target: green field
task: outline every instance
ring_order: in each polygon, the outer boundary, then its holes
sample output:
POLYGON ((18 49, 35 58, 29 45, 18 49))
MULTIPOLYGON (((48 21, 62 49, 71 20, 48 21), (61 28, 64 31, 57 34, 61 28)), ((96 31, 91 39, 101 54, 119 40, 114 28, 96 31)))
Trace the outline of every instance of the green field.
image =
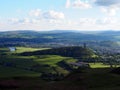
POLYGON ((44 50, 49 49, 51 48, 37 48, 25 47, 15 47, 16 49, 16 51, 10 52, 9 48, 0 48, 0 54, 5 53, 9 54, 14 53, 14 54, 18 53, 29 52, 40 50, 44 50))
POLYGON ((35 74, 36 77, 36 74, 40 76, 42 72, 50 73, 54 73, 58 72, 63 74, 65 75, 69 73, 70 72, 66 70, 62 67, 58 65, 59 62, 64 61, 67 63, 71 62, 75 62, 76 60, 72 58, 59 56, 60 55, 45 55, 29 56, 21 56, 16 54, 16 53, 29 52, 33 51, 42 50, 49 49, 47 48, 36 48, 16 47, 16 51, 12 52, 10 52, 8 48, 0 48, 1 52, 1 54, 5 53, 4 55, 0 55, 0 62, 1 68, 0 66, 1 72, 0 77, 5 77, 10 76, 8 77, 12 76, 10 77, 19 76, 24 76, 28 75, 31 76, 35 74), (7 72, 8 73, 10 74, 8 76, 7 72), (8 72, 9 70, 11 72, 8 72), (54 69, 55 67, 55 71, 54 69))
POLYGON ((19 53, 26 52, 30 52, 40 50, 45 50, 50 48, 36 48, 24 47, 16 47, 16 51, 13 53, 19 53))
MULTIPOLYGON (((11 82, 20 83, 17 85, 19 89, 13 88, 11 90, 37 90, 61 90, 120 90, 120 75, 118 75, 110 72, 115 68, 110 68, 110 65, 106 65, 102 63, 89 63, 90 67, 91 68, 80 69, 80 73, 79 71, 70 73, 70 71, 69 71, 62 66, 61 67, 60 63, 69 65, 70 62, 76 62, 77 60, 73 58, 69 57, 65 57, 57 55, 41 55, 23 56, 19 55, 19 53, 26 52, 30 52, 40 50, 50 49, 48 48, 31 48, 21 47, 17 47, 15 52, 10 52, 8 48, 0 48, 0 85, 2 85, 1 82, 11 82), (41 75, 44 73, 50 73, 54 74, 59 73, 64 75, 67 76, 60 81, 52 81, 48 82, 41 79, 41 75)), ((3 84, 3 89, 0 88, 0 90, 8 90, 8 86, 4 85, 3 84)))
POLYGON ((0 67, 0 78, 4 78, 17 77, 26 77, 24 76, 31 77, 38 77, 42 74, 35 72, 22 69, 9 67, 1 66, 0 67))
MULTIPOLYGON (((90 67, 93 68, 111 68, 110 65, 105 64, 101 63, 89 63, 90 67)), ((116 67, 120 67, 120 65, 116 65, 116 67)), ((115 65, 112 66, 115 67, 115 65)))

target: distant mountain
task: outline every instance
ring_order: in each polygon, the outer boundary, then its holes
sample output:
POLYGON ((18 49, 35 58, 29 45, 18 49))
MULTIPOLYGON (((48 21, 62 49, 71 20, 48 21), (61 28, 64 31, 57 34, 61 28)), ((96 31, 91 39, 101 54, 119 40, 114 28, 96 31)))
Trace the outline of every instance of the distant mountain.
POLYGON ((79 32, 81 31, 71 30, 61 30, 45 31, 40 31, 24 30, 20 30, 16 31, 12 31, 0 32, 0 46, 17 46, 15 45, 20 46, 50 46, 54 47, 65 46, 80 45, 84 43, 88 43, 86 44, 90 46, 102 45, 108 47, 114 46, 116 46, 114 47, 119 46, 120 42, 119 44, 120 36, 120 31, 90 31, 92 32, 88 31, 83 31, 79 32))
POLYGON ((69 39, 73 39, 86 40, 113 40, 111 41, 116 40, 120 40, 120 38, 118 38, 120 34, 120 31, 104 31, 100 32, 100 31, 83 32, 71 30, 61 30, 45 31, 40 31, 42 32, 38 31, 23 30, 21 31, 12 31, 0 32, 0 38, 7 38, 5 37, 10 38, 40 38, 49 37, 58 38, 63 39, 61 38, 65 39, 65 38, 69 39))

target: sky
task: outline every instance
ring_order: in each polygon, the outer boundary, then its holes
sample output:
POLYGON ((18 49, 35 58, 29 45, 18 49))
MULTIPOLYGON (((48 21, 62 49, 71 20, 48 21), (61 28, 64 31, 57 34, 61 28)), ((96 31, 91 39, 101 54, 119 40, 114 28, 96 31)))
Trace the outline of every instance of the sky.
POLYGON ((39 31, 58 30, 73 30, 88 31, 107 30, 120 30, 120 0, 0 0, 0 31, 17 30, 35 30, 39 31))

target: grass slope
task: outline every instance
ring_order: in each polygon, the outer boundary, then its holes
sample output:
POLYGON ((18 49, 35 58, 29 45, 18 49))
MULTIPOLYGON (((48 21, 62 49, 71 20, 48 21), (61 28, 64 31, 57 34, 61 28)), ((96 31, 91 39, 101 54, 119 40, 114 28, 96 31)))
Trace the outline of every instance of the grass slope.
POLYGON ((26 77, 24 76, 31 77, 38 77, 42 74, 40 73, 35 72, 22 69, 14 68, 10 67, 0 66, 0 78, 4 78, 17 77, 26 77))
MULTIPOLYGON (((99 63, 89 63, 90 67, 93 68, 111 68, 111 66, 107 64, 99 63)), ((120 67, 120 65, 115 65, 117 66, 113 65, 113 67, 120 67)))
MULTIPOLYGON (((17 90, 58 90, 56 89, 61 90, 120 90, 120 75, 119 75, 112 73, 111 74, 112 69, 107 67, 110 67, 101 63, 95 63, 97 64, 90 63, 90 66, 93 68, 85 69, 84 68, 83 73, 79 72, 72 73, 61 81, 48 82, 44 81, 41 80, 40 76, 42 72, 52 73, 56 73, 56 71, 64 74, 68 74, 70 72, 61 67, 60 67, 58 63, 62 61, 67 62, 65 63, 75 62, 76 60, 72 58, 68 57, 64 57, 57 55, 41 55, 23 56, 19 56, 9 52, 7 48, 0 48, 0 83, 0 89, 3 90, 10 90, 8 89, 17 90), (14 77, 23 77, 21 78, 12 78, 14 77), (2 55, 1 54, 6 53, 8 54, 2 55), (14 66, 15 64, 15 68, 14 66), (32 67, 32 71, 31 69, 32 67)), ((17 53, 23 52, 29 49, 27 49, 21 48, 24 50, 22 50, 19 48, 17 52, 19 52, 17 53)), ((31 49, 34 51, 31 47, 30 51, 31 49)))
POLYGON ((88 48, 81 47, 77 46, 72 46, 74 47, 66 47, 56 48, 40 51, 42 50, 38 51, 30 52, 24 52, 20 54, 25 56, 38 55, 47 55, 45 54, 54 55, 58 55, 67 57, 82 58, 87 58, 85 59, 90 58, 88 59, 95 57, 96 57, 98 56, 94 54, 96 53, 92 52, 94 51, 88 48))
POLYGON ((69 73, 69 71, 68 71, 62 67, 58 65, 59 62, 64 61, 67 63, 73 62, 77 62, 75 61, 77 60, 69 57, 64 57, 57 55, 41 55, 25 56, 21 56, 16 54, 16 53, 27 52, 25 51, 29 52, 28 51, 30 52, 40 50, 44 50, 49 48, 31 48, 21 47, 17 47, 15 52, 11 52, 7 49, 9 48, 0 48, 1 52, 0 52, 1 54, 5 53, 4 55, 0 55, 0 63, 1 67, 0 68, 2 72, 1 76, 8 77, 6 76, 11 76, 11 78, 13 74, 13 78, 15 76, 23 76, 27 74, 27 72, 32 75, 32 71, 34 75, 34 73, 40 74, 38 75, 40 76, 42 72, 46 73, 57 73, 57 72, 61 73, 65 75, 69 73), (7 73, 10 73, 10 75, 5 74, 7 73), (5 69, 2 68, 6 67, 5 68, 5 69), (15 74, 13 73, 14 71, 15 73, 15 74), (11 72, 6 72, 9 71, 11 72))
POLYGON ((29 52, 31 52, 41 50, 45 50, 50 48, 36 48, 24 47, 16 47, 16 49, 15 53, 16 53, 29 52))

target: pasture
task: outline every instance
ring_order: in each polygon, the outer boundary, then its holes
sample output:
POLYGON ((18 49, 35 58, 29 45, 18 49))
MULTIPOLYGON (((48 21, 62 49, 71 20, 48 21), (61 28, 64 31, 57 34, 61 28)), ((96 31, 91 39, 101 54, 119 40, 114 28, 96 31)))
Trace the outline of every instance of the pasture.
MULTIPOLYGON (((110 68, 112 67, 108 64, 100 63, 89 63, 90 67, 93 68, 110 68)), ((120 67, 120 65, 115 65, 117 66, 113 65, 113 67, 120 67)))
POLYGON ((78 89, 85 90, 120 90, 120 75, 112 73, 110 72, 115 68, 110 68, 110 65, 106 65, 102 63, 89 63, 89 64, 91 68, 84 69, 83 72, 75 72, 71 73, 59 64, 62 62, 63 63, 64 62, 68 64, 68 66, 70 62, 76 62, 77 60, 73 58, 69 57, 65 57, 57 55, 41 55, 23 56, 19 55, 19 53, 26 52, 30 52, 40 50, 50 49, 48 48, 32 48, 20 47, 16 47, 16 51, 14 52, 10 52, 8 48, 0 48, 0 89, 3 90, 3 89, 7 90, 11 89, 14 90, 34 90, 38 89, 41 90, 52 90, 56 89, 61 90, 80 90, 78 89), (58 73, 59 71, 59 74, 68 75, 68 76, 64 78, 60 81, 52 81, 50 82, 42 80, 41 77, 42 73, 50 73, 54 74, 58 73), (10 82, 9 85, 6 83, 10 82))
POLYGON ((42 72, 43 73, 56 73, 58 72, 65 75, 69 73, 70 72, 66 70, 62 67, 58 65, 59 62, 64 61, 67 63, 71 62, 75 62, 76 60, 72 58, 68 57, 64 57, 57 55, 45 55, 29 56, 21 56, 17 54, 24 52, 29 52, 33 51, 42 50, 49 49, 47 48, 32 48, 20 47, 16 47, 16 51, 12 52, 10 52, 8 48, 0 48, 0 55, 1 53, 0 58, 0 73, 1 71, 0 77, 5 77, 9 76, 7 77, 23 76, 40 76, 42 72))

